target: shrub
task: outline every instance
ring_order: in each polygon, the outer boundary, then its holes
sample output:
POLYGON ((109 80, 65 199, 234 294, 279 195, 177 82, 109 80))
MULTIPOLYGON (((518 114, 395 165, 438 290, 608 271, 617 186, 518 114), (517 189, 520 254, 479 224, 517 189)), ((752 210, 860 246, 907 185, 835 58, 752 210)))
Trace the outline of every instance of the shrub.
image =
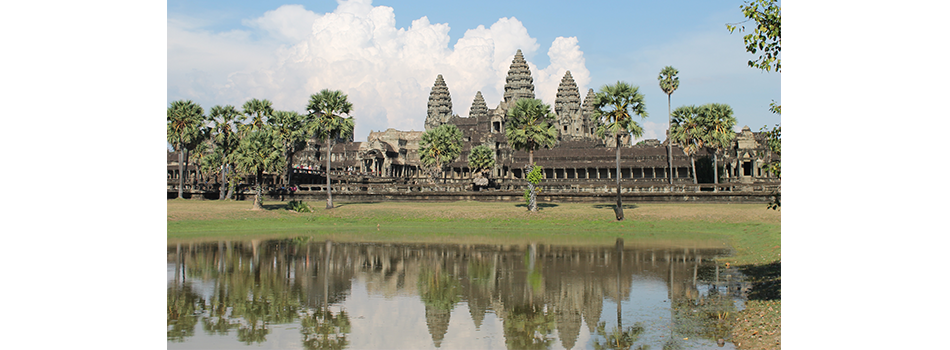
POLYGON ((288 202, 287 207, 290 211, 291 210, 298 212, 312 212, 312 210, 310 206, 304 202, 302 201, 298 201, 295 200, 288 202))

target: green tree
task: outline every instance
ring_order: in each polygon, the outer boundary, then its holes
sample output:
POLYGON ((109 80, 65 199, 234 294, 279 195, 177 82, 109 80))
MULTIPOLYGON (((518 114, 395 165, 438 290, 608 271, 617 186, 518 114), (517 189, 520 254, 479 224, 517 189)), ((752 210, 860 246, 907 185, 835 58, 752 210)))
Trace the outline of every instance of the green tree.
POLYGON ((494 152, 486 145, 479 145, 471 149, 468 159, 469 167, 475 172, 482 172, 487 171, 493 168, 495 164, 494 152))
POLYGON ((234 160, 236 169, 241 172, 247 174, 254 174, 256 177, 255 197, 253 205, 253 209, 262 209, 263 176, 264 172, 279 172, 281 167, 284 163, 281 146, 278 138, 274 136, 274 132, 266 124, 262 128, 252 130, 239 142, 238 147, 234 155, 234 160))
MULTIPOLYGON (((515 104, 508 112, 508 125, 506 129, 506 136, 510 145, 517 150, 527 151, 529 155, 529 161, 524 170, 525 176, 534 169, 533 152, 544 147, 553 147, 556 141, 558 132, 555 123, 556 117, 551 110, 550 105, 545 104, 539 99, 522 98, 517 100, 515 104)), ((531 200, 529 211, 537 211, 536 199, 536 184, 529 181, 529 189, 531 200)))
POLYGON ((746 3, 740 7, 746 20, 739 23, 726 24, 728 30, 732 33, 737 29, 741 32, 745 30, 744 22, 755 21, 755 29, 743 37, 746 47, 746 51, 753 54, 760 53, 757 59, 748 61, 748 66, 767 71, 775 70, 777 72, 781 72, 781 8, 776 0, 755 0, 746 3))
POLYGON ((679 144, 690 158, 693 175, 693 183, 697 185, 698 181, 696 176, 695 156, 699 150, 705 147, 705 130, 700 115, 700 108, 691 105, 689 106, 682 106, 672 111, 673 119, 673 125, 670 131, 670 137, 672 141, 679 144))
POLYGON ((677 75, 679 71, 671 66, 666 66, 660 71, 658 78, 660 87, 663 92, 668 95, 668 115, 669 119, 667 133, 667 148, 669 169, 668 174, 670 184, 673 185, 672 143, 669 137, 669 131, 672 126, 671 95, 679 86, 679 81, 677 75))
POLYGON ((338 139, 351 139, 354 128, 354 120, 351 114, 354 106, 348 100, 347 95, 338 90, 334 91, 324 89, 317 93, 311 95, 307 108, 309 117, 314 119, 309 125, 309 133, 324 141, 327 147, 327 166, 326 170, 327 190, 327 202, 326 209, 333 209, 331 182, 331 149, 338 139))
POLYGON ((294 152, 306 146, 305 141, 309 135, 308 132, 309 126, 306 124, 310 121, 305 116, 293 111, 276 111, 272 115, 268 122, 273 128, 275 135, 281 144, 286 162, 286 166, 284 172, 284 184, 289 187, 292 183, 291 178, 293 170, 292 165, 294 152))
POLYGON ((621 136, 632 135, 637 138, 643 135, 643 129, 633 118, 634 114, 643 118, 648 118, 644 101, 644 96, 639 91, 638 86, 633 86, 625 82, 619 81, 613 85, 604 85, 595 96, 593 119, 597 127, 595 132, 598 137, 605 138, 611 135, 615 138, 616 146, 617 205, 615 211, 617 220, 624 220, 621 193, 621 173, 620 168, 621 136))
POLYGON ((713 157, 713 165, 714 183, 718 185, 718 154, 731 146, 732 142, 736 136, 733 128, 736 123, 732 108, 726 104, 711 103, 702 106, 700 109, 701 122, 706 130, 706 145, 714 150, 713 157))
POLYGON ((442 174, 443 182, 445 181, 444 170, 444 166, 458 158, 461 153, 462 138, 464 134, 453 124, 444 124, 436 128, 425 132, 421 136, 419 147, 420 162, 425 166, 433 167, 442 174))
POLYGON ((258 129, 263 128, 268 119, 273 113, 272 102, 266 99, 260 100, 255 98, 245 102, 243 106, 243 113, 248 116, 249 125, 253 128, 258 129))
MULTIPOLYGON (((740 32, 745 31, 745 26, 740 24, 750 21, 755 21, 755 29, 743 37, 747 52, 754 54, 762 51, 757 59, 748 61, 748 66, 769 72, 774 69, 777 73, 781 73, 781 8, 776 0, 754 0, 741 6, 743 14, 747 19, 743 22, 726 24, 727 29, 732 33, 738 28, 740 32)), ((781 127, 777 125, 769 131, 766 126, 761 129, 765 133, 770 149, 778 149, 780 155, 781 127)), ((780 178, 781 161, 773 160, 766 166, 771 172, 780 178)), ((776 210, 780 209, 780 191, 774 193, 769 208, 776 210)), ((780 116, 781 106, 773 101, 770 105, 770 111, 780 116)))
POLYGON ((167 111, 167 140, 175 149, 179 154, 179 173, 178 198, 183 198, 183 184, 187 176, 184 167, 186 146, 191 143, 200 136, 200 129, 203 118, 203 110, 198 104, 188 100, 173 101, 167 111))
POLYGON ((231 159, 231 155, 237 147, 239 140, 236 123, 241 119, 241 114, 233 105, 227 105, 223 106, 217 105, 210 110, 210 117, 212 120, 212 137, 215 147, 215 157, 220 168, 221 179, 220 200, 230 199, 233 193, 233 186, 228 186, 230 178, 228 173, 233 172, 233 167, 231 159))

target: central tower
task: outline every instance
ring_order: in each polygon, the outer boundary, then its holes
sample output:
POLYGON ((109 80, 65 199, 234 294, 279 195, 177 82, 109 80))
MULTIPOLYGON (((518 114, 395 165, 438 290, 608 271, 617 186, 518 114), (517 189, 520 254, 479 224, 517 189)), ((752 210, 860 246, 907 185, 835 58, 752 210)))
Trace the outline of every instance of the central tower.
POLYGON ((518 49, 510 66, 506 79, 506 83, 504 87, 504 102, 509 106, 513 106, 516 100, 522 98, 535 98, 533 82, 529 67, 526 62, 520 49, 518 49))

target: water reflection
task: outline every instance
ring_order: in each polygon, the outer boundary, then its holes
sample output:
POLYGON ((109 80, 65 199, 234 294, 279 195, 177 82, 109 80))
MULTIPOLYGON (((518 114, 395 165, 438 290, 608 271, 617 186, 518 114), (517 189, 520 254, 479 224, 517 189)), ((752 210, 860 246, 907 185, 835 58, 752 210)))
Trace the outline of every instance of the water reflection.
POLYGON ((719 269, 710 259, 727 253, 720 249, 664 249, 624 246, 622 241, 611 247, 580 247, 540 245, 460 245, 315 242, 304 238, 287 240, 174 244, 168 247, 167 348, 225 348, 268 343, 268 347, 303 349, 385 348, 636 349, 720 348, 716 341, 723 338, 724 348, 730 348, 728 319, 734 316, 742 282, 732 269, 719 269))

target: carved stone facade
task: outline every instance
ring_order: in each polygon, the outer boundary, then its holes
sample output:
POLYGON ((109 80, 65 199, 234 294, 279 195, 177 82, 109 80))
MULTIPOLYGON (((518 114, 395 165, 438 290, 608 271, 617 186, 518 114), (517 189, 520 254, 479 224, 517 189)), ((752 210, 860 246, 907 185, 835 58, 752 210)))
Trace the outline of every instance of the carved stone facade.
POLYGON ((430 93, 428 104, 427 118, 425 124, 425 129, 430 130, 436 128, 441 125, 446 123, 452 115, 452 107, 451 96, 443 78, 441 74, 439 74, 430 93))
POLYGON ((526 63, 520 48, 515 55, 506 78, 506 83, 504 87, 504 100, 508 105, 513 106, 516 100, 522 98, 535 98, 533 81, 527 61, 526 63))

